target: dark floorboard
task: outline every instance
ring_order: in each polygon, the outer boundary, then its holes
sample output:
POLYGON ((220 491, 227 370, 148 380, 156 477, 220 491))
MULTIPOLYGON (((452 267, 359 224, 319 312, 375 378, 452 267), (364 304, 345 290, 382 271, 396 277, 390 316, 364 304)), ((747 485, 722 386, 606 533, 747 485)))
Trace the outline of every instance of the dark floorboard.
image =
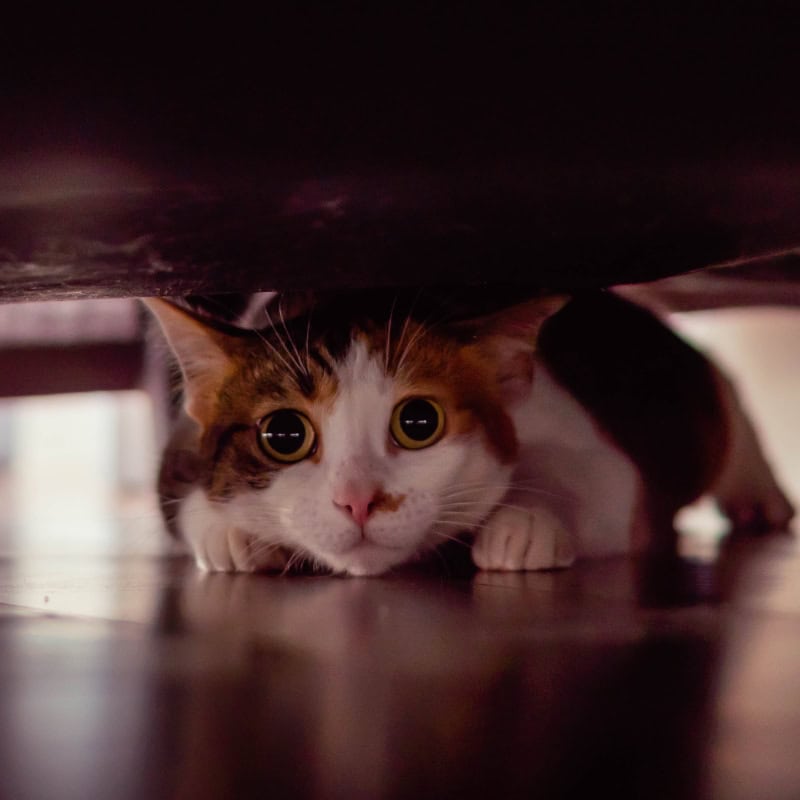
POLYGON ((581 797, 598 794, 620 798, 797 798, 800 794, 800 549, 791 535, 735 541, 715 564, 682 562, 660 567, 621 559, 586 563, 559 573, 454 575, 418 570, 379 579, 203 575, 178 558, 7 559, 0 566, 0 794, 3 798, 284 797, 581 797))

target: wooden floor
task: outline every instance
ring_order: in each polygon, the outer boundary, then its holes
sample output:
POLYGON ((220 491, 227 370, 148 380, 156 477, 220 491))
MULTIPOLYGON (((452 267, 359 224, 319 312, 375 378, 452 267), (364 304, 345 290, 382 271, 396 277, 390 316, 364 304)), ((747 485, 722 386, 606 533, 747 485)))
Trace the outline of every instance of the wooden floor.
POLYGON ((23 798, 438 797, 794 798, 800 797, 800 553, 796 538, 782 535, 734 542, 716 560, 642 565, 623 559, 580 564, 569 571, 541 574, 472 574, 459 563, 376 579, 202 575, 182 557, 6 558, 0 567, 0 798, 23 798))

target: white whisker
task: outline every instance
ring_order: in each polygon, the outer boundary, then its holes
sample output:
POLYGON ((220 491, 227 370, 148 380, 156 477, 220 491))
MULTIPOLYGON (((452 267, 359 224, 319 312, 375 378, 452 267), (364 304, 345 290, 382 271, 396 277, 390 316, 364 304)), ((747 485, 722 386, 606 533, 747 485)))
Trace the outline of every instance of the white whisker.
POLYGON ((441 532, 439 532, 435 531, 431 531, 432 535, 440 539, 457 543, 471 549, 471 544, 456 536, 449 535, 441 532))
POLYGON ((306 327, 305 346, 305 357, 306 375, 310 377, 310 332, 313 313, 313 303, 308 311, 308 318, 306 327))
POLYGON ((287 339, 292 348, 295 357, 295 361, 301 374, 308 375, 307 365, 304 366, 298 349, 290 332, 286 323, 283 311, 282 301, 282 297, 279 297, 278 304, 278 311, 281 323, 287 339))
MULTIPOLYGON (((258 330, 254 329, 254 332, 263 345, 268 348, 271 353, 278 358, 290 375, 294 371, 292 367, 289 363, 273 344, 258 330)), ((274 326, 269 318, 268 312, 264 311, 274 331, 274 326)))
POLYGON ((532 487, 520 486, 512 484, 478 484, 473 487, 467 486, 443 492, 441 496, 445 498, 457 497, 463 495, 475 494, 485 490, 504 489, 508 492, 527 492, 566 500, 571 499, 569 495, 559 493, 544 489, 532 487))
POLYGON ((244 552, 248 555, 256 559, 262 558, 267 555, 279 550, 282 546, 280 542, 274 542, 267 540, 257 540, 252 542, 245 548, 244 552))
POLYGON ((471 526, 463 521, 442 519, 438 519, 435 525, 449 525, 457 527, 461 530, 466 532, 470 530, 470 528, 475 527, 478 523, 476 522, 471 526))
POLYGON ((281 573, 281 576, 285 576, 294 566, 302 564, 306 559, 305 554, 300 551, 293 551, 290 555, 284 568, 281 573))
POLYGON ((450 510, 457 511, 465 507, 482 507, 490 510, 499 507, 525 511, 531 510, 522 505, 502 502, 490 505, 479 501, 465 501, 447 504, 443 504, 442 507, 445 510, 450 510))
POLYGON ((391 346, 391 337, 394 313, 397 301, 397 295, 394 296, 387 324, 387 332, 385 348, 385 375, 389 374, 391 346))
MULTIPOLYGON (((406 351, 404 344, 409 324, 410 324, 412 315, 418 301, 419 301, 422 291, 421 287, 418 291, 407 312, 398 342, 397 349, 402 359, 406 351)), ((400 364, 396 363, 394 372, 399 370, 400 364)))
POLYGON ((410 354, 414 344, 421 340, 424 336, 428 334, 430 330, 426 325, 419 323, 418 328, 410 338, 403 351, 395 370, 397 373, 401 370, 403 365, 410 354))
POLYGON ((173 498, 171 499, 158 499, 158 504, 162 507, 166 507, 170 506, 177 505, 183 502, 185 498, 173 498))
MULTIPOLYGON (((398 362, 394 371, 399 372, 406 360, 410 356, 413 346, 420 341, 432 331, 435 327, 448 318, 449 314, 444 314, 440 315, 434 319, 433 314, 429 314, 426 318, 418 322, 418 328, 403 348, 398 362)), ((418 293, 406 319, 404 326, 402 339, 404 340, 409 321, 421 293, 418 293)))
MULTIPOLYGON (((287 344, 274 322, 267 308, 265 308, 265 315, 270 326, 278 342, 284 351, 286 358, 280 357, 290 374, 291 373, 297 373, 298 363, 293 355, 290 351, 287 344)), ((300 374, 303 374, 302 365, 299 365, 300 374)), ((272 349, 278 354, 277 347, 272 349)))

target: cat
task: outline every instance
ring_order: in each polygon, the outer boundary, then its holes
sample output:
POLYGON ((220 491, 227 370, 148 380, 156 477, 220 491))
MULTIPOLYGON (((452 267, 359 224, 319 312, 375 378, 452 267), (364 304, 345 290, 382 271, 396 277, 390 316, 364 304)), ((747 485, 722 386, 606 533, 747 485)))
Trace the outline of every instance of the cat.
POLYGON ((710 492, 733 523, 774 528, 786 526, 794 511, 774 479, 730 381, 651 313, 605 291, 575 296, 536 294, 518 302, 488 292, 354 291, 326 295, 277 295, 261 310, 264 326, 245 329, 157 298, 144 301, 156 317, 179 364, 183 379, 183 406, 162 461, 159 483, 164 515, 170 530, 188 543, 200 568, 211 571, 282 571, 299 562, 353 576, 379 575, 421 557, 449 539, 470 542, 473 562, 479 569, 512 571, 565 568, 577 558, 672 546, 672 519, 679 508, 710 492))

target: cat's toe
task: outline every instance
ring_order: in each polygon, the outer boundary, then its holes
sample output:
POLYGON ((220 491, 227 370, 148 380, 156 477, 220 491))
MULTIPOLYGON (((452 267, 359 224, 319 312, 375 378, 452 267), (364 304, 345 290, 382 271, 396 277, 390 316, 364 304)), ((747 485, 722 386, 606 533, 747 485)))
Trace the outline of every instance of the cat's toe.
POLYGON ((532 509, 500 508, 487 522, 476 538, 472 552, 474 562, 479 568, 489 570, 520 571, 569 567, 575 561, 575 552, 569 537, 558 519, 546 509, 532 509))
POLYGON ((235 527, 228 528, 226 536, 232 569, 228 571, 247 572, 251 572, 256 571, 257 567, 254 553, 257 546, 257 541, 255 537, 235 527))
POLYGON ((237 570, 231 550, 229 531, 215 531, 207 531, 204 536, 198 538, 192 543, 197 566, 205 572, 233 572, 237 570))
POLYGON ((281 571, 286 568, 292 555, 291 551, 246 532, 236 527, 232 526, 224 530, 209 530, 202 536, 190 542, 198 568, 206 572, 244 573, 281 571))
POLYGON ((776 485, 749 496, 744 492, 736 496, 724 498, 720 498, 720 505, 736 530, 764 531, 769 530, 781 530, 787 527, 795 515, 795 509, 780 489, 776 485))
POLYGON ((275 547, 236 527, 232 526, 224 530, 215 529, 206 531, 204 535, 191 542, 197 566, 202 570, 208 572, 248 572, 281 570, 287 565, 288 553, 283 548, 275 547))
POLYGON ((229 534, 230 550, 237 571, 244 572, 274 572, 286 570, 292 554, 291 551, 254 535, 246 533, 234 528, 229 534))
POLYGON ((235 527, 230 527, 227 532, 227 541, 229 557, 221 571, 247 572, 271 572, 284 570, 287 566, 291 555, 290 551, 273 543, 235 527))

